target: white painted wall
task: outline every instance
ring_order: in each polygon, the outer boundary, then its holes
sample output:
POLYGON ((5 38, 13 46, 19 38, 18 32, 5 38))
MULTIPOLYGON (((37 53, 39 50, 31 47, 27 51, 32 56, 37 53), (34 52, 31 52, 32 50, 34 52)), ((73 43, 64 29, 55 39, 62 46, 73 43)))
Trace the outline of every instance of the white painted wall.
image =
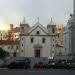
POLYGON ((26 57, 34 57, 34 45, 38 44, 39 42, 39 46, 40 44, 43 48, 41 50, 41 57, 49 57, 50 56, 50 52, 53 50, 51 49, 55 50, 55 46, 53 49, 52 44, 53 44, 52 39, 54 38, 55 41, 55 37, 52 37, 50 34, 50 36, 44 32, 41 28, 37 27, 37 28, 33 30, 30 34, 31 35, 21 35, 20 38, 21 39, 20 44, 20 51, 21 49, 20 53, 21 51, 21 56, 26 57), (29 38, 33 37, 34 38, 34 42, 32 43, 31 44, 31 39, 29 38), (45 38, 46 39, 44 44, 43 42, 42 44, 42 38, 45 38), (40 34, 38 35, 35 33, 38 31, 40 31, 40 34), (23 41, 22 39, 23 37, 23 41), (22 45, 23 43, 23 47, 22 45), (23 53, 22 51, 23 49, 23 53))
POLYGON ((48 57, 50 53, 50 37, 44 36, 33 36, 34 38, 34 43, 30 43, 32 42, 30 40, 31 36, 26 36, 25 39, 26 39, 25 44, 25 55, 28 57, 34 57, 34 45, 38 44, 39 42, 39 46, 40 44, 43 48, 41 50, 41 57, 48 57), (43 45, 42 40, 43 37, 46 38, 46 41, 43 45))
POLYGON ((64 37, 64 51, 67 56, 69 52, 69 48, 70 50, 69 45, 70 44, 69 41, 70 37, 69 39, 69 35, 68 24, 65 28, 64 37))
POLYGON ((11 49, 12 45, 0 45, 1 48, 6 51, 10 53, 10 56, 13 56, 14 51, 17 51, 17 56, 20 56, 20 52, 19 48, 20 49, 19 45, 13 45, 13 49, 11 49), (18 46, 18 50, 17 48, 16 50, 16 46, 18 46), (9 46, 9 50, 8 48, 9 46))

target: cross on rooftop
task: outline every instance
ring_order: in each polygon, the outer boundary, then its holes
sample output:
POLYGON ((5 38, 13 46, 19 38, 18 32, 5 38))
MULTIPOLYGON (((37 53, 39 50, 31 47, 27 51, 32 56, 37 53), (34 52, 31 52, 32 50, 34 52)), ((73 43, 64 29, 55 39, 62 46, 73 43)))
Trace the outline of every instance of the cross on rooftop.
POLYGON ((39 21, 39 16, 37 19, 38 23, 39 21))

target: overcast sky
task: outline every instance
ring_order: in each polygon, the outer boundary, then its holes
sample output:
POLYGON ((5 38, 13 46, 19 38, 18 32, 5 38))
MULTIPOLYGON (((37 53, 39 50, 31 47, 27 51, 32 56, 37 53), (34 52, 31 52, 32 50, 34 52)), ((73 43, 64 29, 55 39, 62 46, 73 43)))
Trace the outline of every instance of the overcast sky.
POLYGON ((40 23, 44 25, 45 26, 50 22, 51 16, 52 18, 54 22, 54 23, 58 24, 62 24, 66 25, 67 21, 69 17, 70 13, 73 13, 73 0, 0 0, 0 23, 3 24, 7 25, 11 23, 12 23, 16 26, 19 26, 19 24, 22 20, 24 16, 25 17, 27 21, 30 25, 34 25, 37 21, 37 17, 41 18, 40 19, 40 23))

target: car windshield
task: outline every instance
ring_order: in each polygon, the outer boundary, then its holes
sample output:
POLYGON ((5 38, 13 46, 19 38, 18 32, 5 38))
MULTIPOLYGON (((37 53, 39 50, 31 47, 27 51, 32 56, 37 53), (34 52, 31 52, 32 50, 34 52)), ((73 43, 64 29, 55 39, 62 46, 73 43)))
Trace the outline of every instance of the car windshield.
POLYGON ((54 63, 56 62, 52 60, 47 63, 54 63))
POLYGON ((70 63, 75 63, 75 60, 70 60, 72 61, 67 61, 70 63))

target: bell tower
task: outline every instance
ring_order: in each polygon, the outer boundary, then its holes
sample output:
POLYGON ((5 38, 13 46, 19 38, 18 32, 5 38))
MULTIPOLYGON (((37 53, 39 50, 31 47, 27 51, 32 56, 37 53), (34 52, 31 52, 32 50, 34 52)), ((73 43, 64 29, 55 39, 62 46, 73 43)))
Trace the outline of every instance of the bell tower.
POLYGON ((55 47, 56 43, 56 26, 53 21, 51 17, 50 23, 47 25, 48 33, 48 35, 51 35, 51 46, 52 44, 50 51, 50 57, 54 58, 55 57, 55 53, 56 45, 55 47))
POLYGON ((56 26, 53 21, 51 17, 51 20, 49 24, 47 26, 49 36, 50 35, 51 35, 54 34, 52 35, 56 34, 56 26))
POLYGON ((30 25, 26 22, 25 18, 25 16, 23 20, 20 24, 20 33, 23 34, 28 34, 29 26, 30 25))

